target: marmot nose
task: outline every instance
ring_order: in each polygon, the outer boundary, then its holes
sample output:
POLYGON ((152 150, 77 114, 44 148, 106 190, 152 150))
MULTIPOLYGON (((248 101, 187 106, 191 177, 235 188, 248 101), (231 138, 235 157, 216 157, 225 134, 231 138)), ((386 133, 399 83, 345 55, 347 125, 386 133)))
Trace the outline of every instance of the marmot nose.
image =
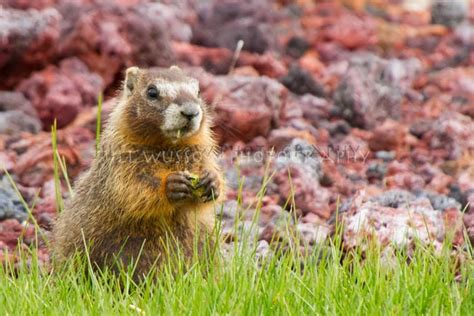
POLYGON ((186 110, 181 110, 181 115, 189 120, 193 119, 193 118, 199 114, 199 111, 195 109, 184 109, 186 110))

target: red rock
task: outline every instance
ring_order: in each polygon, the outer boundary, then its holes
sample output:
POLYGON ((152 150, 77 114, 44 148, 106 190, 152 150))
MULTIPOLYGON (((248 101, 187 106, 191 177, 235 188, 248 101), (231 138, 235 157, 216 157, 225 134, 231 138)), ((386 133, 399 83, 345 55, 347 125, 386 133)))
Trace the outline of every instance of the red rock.
POLYGON ((233 52, 226 48, 217 48, 203 47, 187 43, 177 42, 173 42, 172 47, 177 60, 186 64, 187 65, 196 67, 201 66, 205 68, 205 70, 215 73, 223 74, 228 73, 232 60, 233 52))
POLYGON ((60 25, 61 17, 57 10, 51 8, 39 11, 35 10, 24 11, 12 9, 4 8, 0 6, 0 19, 2 22, 2 32, 0 35, 0 73, 2 73, 2 79, 0 82, 0 88, 6 87, 10 88, 16 84, 20 79, 34 69, 45 65, 56 54, 56 48, 60 35, 60 25))
POLYGON ((395 121, 391 120, 386 120, 383 124, 375 128, 373 132, 372 136, 369 141, 369 146, 372 151, 391 150, 401 150, 405 143, 408 132, 407 127, 395 121))
POLYGON ((338 21, 331 24, 330 27, 323 31, 325 37, 331 41, 337 42, 350 49, 370 46, 377 43, 375 24, 371 19, 366 17, 362 18, 352 15, 348 15, 343 18, 338 20, 338 21))
POLYGON ((113 83, 120 71, 127 66, 137 65, 142 67, 161 66, 169 66, 174 62, 170 41, 170 35, 180 39, 190 38, 190 34, 182 35, 190 32, 190 26, 183 22, 183 12, 173 5, 166 6, 160 3, 141 3, 134 5, 117 2, 106 2, 108 3, 87 5, 68 3, 68 6, 64 6, 62 12, 69 24, 62 36, 62 40, 59 49, 60 56, 76 56, 86 63, 91 70, 100 74, 106 85, 113 83), (166 28, 172 20, 174 24, 173 27, 166 28))
POLYGON ((258 77, 259 75, 259 74, 256 69, 250 66, 243 66, 241 67, 236 67, 232 73, 232 74, 241 76, 245 76, 258 77))
POLYGON ((69 32, 63 35, 60 48, 61 55, 66 56, 75 56, 80 59, 93 71, 99 74, 103 79, 106 85, 110 84, 115 79, 115 75, 123 68, 126 61, 130 59, 132 49, 130 44, 126 39, 124 32, 121 28, 123 21, 118 15, 102 10, 85 10, 78 6, 69 9, 76 11, 79 16, 69 32))
POLYGON ((90 72, 86 65, 76 58, 70 58, 60 62, 59 67, 53 66, 49 66, 45 69, 39 72, 34 73, 31 77, 21 82, 18 88, 32 103, 38 112, 45 130, 49 130, 56 118, 58 128, 64 127, 74 120, 77 115, 82 108, 96 104, 97 97, 104 87, 101 77, 94 73, 90 72))
POLYGON ((38 0, 34 1, 26 0, 3 0, 5 1, 1 3, 7 7, 11 7, 12 8, 25 10, 26 9, 42 9, 53 6, 54 5, 58 3, 58 0, 38 0))
MULTIPOLYGON (((19 181, 22 185, 37 187, 42 185, 54 177, 53 164, 53 154, 50 133, 41 133, 33 137, 11 144, 10 148, 22 152, 14 168, 14 172, 19 176, 19 181)), ((83 154, 84 147, 89 148, 93 147, 91 143, 95 136, 90 131, 83 129, 77 128, 73 130, 68 130, 66 134, 64 131, 59 131, 57 135, 58 151, 59 155, 65 159, 68 170, 68 174, 70 178, 77 176, 78 172, 82 171, 85 165, 90 164, 90 158, 83 154)))
POLYGON ((272 78, 279 78, 287 73, 287 69, 283 62, 278 59, 277 57, 272 54, 268 53, 262 54, 256 54, 243 51, 239 56, 237 63, 237 65, 242 66, 250 66, 257 70, 260 75, 265 76, 272 78))
POLYGON ((214 91, 214 96, 213 100, 208 100, 212 103, 215 102, 216 121, 216 125, 215 129, 220 136, 221 143, 239 140, 248 141, 257 136, 267 136, 271 128, 279 126, 281 114, 285 106, 287 91, 282 85, 275 81, 264 77, 259 78, 236 76, 222 76, 216 78, 213 86, 208 88, 214 91))

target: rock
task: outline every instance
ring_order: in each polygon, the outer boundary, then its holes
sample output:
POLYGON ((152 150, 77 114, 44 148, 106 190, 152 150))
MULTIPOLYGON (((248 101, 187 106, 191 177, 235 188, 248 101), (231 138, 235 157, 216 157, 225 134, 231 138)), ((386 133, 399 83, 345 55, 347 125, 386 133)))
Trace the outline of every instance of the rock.
POLYGON ((268 144, 269 148, 273 148, 277 152, 284 150, 296 138, 305 140, 308 144, 314 144, 316 143, 314 138, 311 134, 306 131, 302 131, 291 128, 281 128, 279 129, 273 129, 270 133, 268 137, 268 144))
POLYGON ((471 136, 474 135, 474 121, 470 117, 454 112, 444 112, 433 124, 431 133, 425 134, 425 139, 429 144, 431 149, 441 150, 442 154, 441 158, 453 160, 459 159, 464 153, 474 150, 474 138, 471 136))
POLYGON ((22 222, 28 218, 28 214, 26 209, 22 203, 18 195, 7 176, 3 175, 4 176, 0 176, 0 221, 7 219, 15 219, 22 222))
POLYGON ((383 124, 375 128, 371 137, 369 141, 369 146, 372 151, 391 150, 401 150, 405 143, 408 132, 405 126, 395 121, 391 120, 386 120, 383 124))
POLYGON ((418 63, 414 60, 403 62, 396 60, 385 60, 372 55, 361 55, 351 59, 348 70, 337 87, 334 96, 335 107, 334 114, 340 116, 349 122, 353 126, 371 129, 379 123, 387 118, 398 119, 401 114, 400 106, 404 95, 406 91, 406 87, 410 85, 419 68, 412 66, 418 63))
POLYGON ((449 232, 454 232, 455 236, 453 243, 457 245, 462 245, 462 215, 459 209, 450 209, 443 213, 434 208, 429 199, 421 196, 416 196, 406 191, 389 191, 381 195, 370 198, 360 191, 353 199, 347 212, 343 214, 343 244, 346 249, 353 249, 360 246, 364 250, 373 239, 384 248, 392 250, 406 250, 409 254, 415 249, 417 241, 424 245, 433 245, 436 251, 440 251, 443 243, 449 232))
POLYGON ((323 123, 327 122, 330 116, 332 104, 325 99, 310 94, 306 94, 301 96, 293 95, 293 94, 288 97, 287 105, 285 108, 284 116, 285 120, 291 120, 292 116, 298 118, 302 117, 309 123, 315 127, 319 127, 323 123))
MULTIPOLYGON (((29 137, 25 137, 9 145, 9 149, 18 152, 18 157, 12 172, 18 176, 18 183, 30 187, 42 187, 46 182, 54 177, 53 150, 52 152, 51 135, 48 133, 40 133, 29 137)), ((91 161, 90 154, 86 154, 93 148, 95 134, 84 128, 76 128, 57 131, 57 138, 58 153, 65 160, 69 177, 72 179, 77 176, 79 172, 84 171, 84 167, 90 165, 91 161)))
POLYGON ((261 240, 259 241, 258 241, 255 252, 257 262, 261 262, 265 260, 267 260, 273 256, 273 252, 269 244, 266 240, 261 240))
POLYGON ((467 236, 469 237, 471 245, 472 244, 474 244, 474 213, 469 213, 464 216, 464 224, 466 228, 467 236))
POLYGON ((216 74, 227 74, 231 65, 233 53, 229 49, 225 48, 204 47, 190 44, 188 43, 174 42, 172 46, 176 59, 190 66, 198 67, 202 67, 207 71, 216 74))
POLYGON ((415 195, 418 198, 427 198, 430 202, 433 208, 436 210, 446 211, 450 209, 454 209, 461 210, 462 205, 453 198, 443 195, 431 192, 423 191, 419 191, 421 192, 416 192, 415 195))
POLYGON ((396 155, 397 154, 393 151, 377 151, 375 154, 376 158, 379 159, 380 159, 386 162, 389 162, 395 159, 396 155))
POLYGON ((404 171, 397 173, 391 175, 389 170, 389 175, 385 177, 384 181, 386 186, 391 189, 396 189, 396 188, 400 189, 413 190, 421 190, 425 187, 426 183, 422 177, 412 172, 408 171, 404 171))
POLYGON ((2 73, 2 80, 0 83, 0 88, 5 87, 10 88, 16 84, 20 79, 34 69, 43 66, 48 63, 55 54, 57 45, 60 35, 60 28, 61 16, 56 9, 50 8, 39 11, 35 10, 24 11, 0 7, 0 73, 2 73))
POLYGON ((95 73, 89 71, 88 67, 77 58, 69 58, 60 62, 59 67, 52 65, 41 71, 32 74, 29 78, 22 81, 18 88, 30 100, 37 111, 43 124, 43 129, 48 130, 56 119, 58 128, 62 128, 72 122, 82 108, 95 105, 98 96, 104 87, 104 84, 100 76, 95 73))
POLYGON ((349 49, 353 49, 358 48, 371 46, 377 43, 376 30, 376 26, 373 20, 369 16, 360 17, 353 15, 346 15, 343 19, 339 19, 330 24, 328 28, 322 30, 324 36, 331 42, 336 42, 349 49))
POLYGON ((324 97, 325 95, 324 88, 318 83, 314 80, 310 73, 307 72, 295 65, 293 65, 290 69, 287 75, 281 78, 280 82, 291 91, 296 94, 300 95, 307 94, 311 94, 315 96, 324 97))
POLYGON ((18 240, 21 234, 23 229, 23 225, 19 221, 15 219, 8 219, 0 222, 0 239, 5 246, 9 252, 16 249, 18 244, 18 240))
POLYGON ((70 25, 66 28, 62 35, 62 41, 59 49, 61 56, 67 57, 74 56, 80 59, 88 68, 97 73, 102 77, 106 85, 112 83, 117 73, 122 69, 132 53, 131 43, 129 43, 122 29, 123 20, 118 13, 110 12, 115 8, 103 8, 88 6, 83 6, 71 3, 63 9, 65 17, 70 25))
POLYGON ((29 100, 25 98, 25 97, 22 93, 10 91, 0 91, 0 112, 17 111, 23 112, 29 116, 33 116, 34 117, 38 115, 36 111, 29 100))
MULTIPOLYGON (((194 45, 187 43, 175 42, 172 46, 177 60, 181 61, 190 66, 201 66, 207 71, 216 74, 228 74, 232 63, 233 56, 233 52, 226 48, 205 47, 194 45)), ((233 74, 237 74, 245 68, 247 73, 251 73, 258 76, 258 74, 272 78, 278 78, 284 75, 287 71, 286 67, 283 62, 274 57, 272 54, 256 54, 244 51, 239 54, 233 74)))
POLYGON ((249 141, 257 136, 267 136, 271 129, 279 126, 281 113, 284 109, 287 92, 285 88, 276 81, 265 77, 253 78, 255 77, 231 76, 221 76, 216 78, 213 88, 214 99, 217 103, 215 107, 216 117, 216 130, 220 136, 221 143, 238 140, 249 141))
POLYGON ((53 6, 58 3, 59 0, 39 0, 35 1, 23 0, 3 0, 2 5, 12 8, 24 10, 29 9, 42 9, 53 6))
POLYGON ((279 78, 287 73, 287 69, 285 64, 278 57, 271 53, 257 54, 244 51, 239 55, 239 59, 237 61, 237 65, 241 67, 244 66, 250 66, 256 70, 261 76, 266 76, 272 78, 279 78))
POLYGON ((302 240, 304 245, 308 246, 322 245, 326 241, 329 236, 331 232, 331 228, 327 225, 320 225, 312 223, 301 223, 296 225, 296 230, 302 240))
POLYGON ((125 15, 126 24, 125 26, 127 37, 131 47, 132 57, 127 66, 137 65, 141 67, 164 66, 171 66, 174 62, 174 58, 170 42, 169 34, 173 34, 176 39, 182 40, 185 39, 189 40, 191 36, 191 27, 183 21, 182 12, 179 8, 173 9, 172 5, 166 5, 159 3, 144 3, 133 7, 125 15))
POLYGON ((38 118, 35 110, 29 101, 25 98, 23 94, 16 92, 0 91, 0 134, 17 134, 23 131, 25 132, 36 133, 41 130, 41 123, 38 118))
POLYGON ((183 13, 176 5, 166 5, 159 3, 141 3, 134 5, 127 5, 119 3, 107 2, 101 4, 89 4, 67 3, 59 8, 68 23, 63 28, 61 44, 59 48, 61 56, 67 57, 74 56, 79 58, 93 71, 101 75, 106 85, 112 84, 123 67, 135 65, 143 67, 160 66, 170 66, 174 60, 170 42, 170 36, 180 39, 190 38, 190 26, 184 23, 183 13), (169 23, 174 23, 173 27, 169 27, 169 23))
POLYGON ((273 180, 276 185, 276 190, 280 197, 280 204, 291 207, 294 201, 294 207, 301 210, 303 214, 314 213, 322 218, 326 219, 330 217, 329 202, 329 191, 320 185, 319 181, 323 174, 320 159, 312 145, 301 139, 294 139, 275 159, 273 168, 276 172, 273 180))
POLYGON ((370 180, 371 179, 382 180, 387 172, 387 168, 384 164, 376 163, 371 163, 368 167, 366 173, 367 178, 370 180))
POLYGON ((213 1, 202 3, 197 11, 198 17, 197 23, 193 27, 193 43, 204 46, 215 47, 225 47, 234 51, 239 40, 244 40, 244 45, 243 49, 251 52, 262 53, 272 46, 275 46, 276 40, 272 31, 272 24, 277 18, 276 12, 273 8, 273 2, 266 0, 253 0, 243 3, 236 0, 225 0, 223 1, 213 1))
POLYGON ((38 133, 41 129, 41 122, 37 118, 29 116, 22 112, 18 111, 10 111, 8 112, 0 112, 0 134, 8 134, 13 135, 22 132, 38 133))
POLYGON ((444 0, 433 0, 431 8, 431 19, 433 24, 441 24, 449 27, 453 27, 459 24, 466 19, 468 12, 468 1, 464 0, 452 0, 448 1, 444 0))
POLYGON ((306 51, 310 48, 310 44, 308 42, 304 37, 296 36, 292 36, 289 40, 286 45, 286 53, 290 56, 294 58, 299 58, 303 56, 306 51))

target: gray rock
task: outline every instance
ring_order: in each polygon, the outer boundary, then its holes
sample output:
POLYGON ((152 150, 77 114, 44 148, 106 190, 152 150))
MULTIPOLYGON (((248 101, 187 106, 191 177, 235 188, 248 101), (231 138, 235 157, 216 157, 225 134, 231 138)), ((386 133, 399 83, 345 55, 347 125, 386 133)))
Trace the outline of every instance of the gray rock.
POLYGON ((198 20, 193 29, 193 42, 203 46, 220 47, 224 47, 234 50, 239 40, 244 40, 244 45, 243 49, 253 52, 262 53, 276 44, 275 31, 273 33, 272 24, 278 17, 277 11, 273 9, 273 5, 272 1, 266 0, 253 0, 244 2, 236 0, 216 0, 212 1, 202 1, 197 9, 198 15, 198 20))
POLYGON ((417 73, 421 68, 421 64, 418 60, 414 59, 403 61, 395 59, 388 60, 369 54, 362 54, 352 58, 347 71, 336 90, 333 98, 335 103, 334 114, 343 118, 353 126, 370 129, 374 127, 379 123, 387 118, 398 119, 401 114, 400 104, 417 73))
POLYGON ((9 180, 5 175, 0 178, 0 220, 11 219, 16 219, 21 222, 27 219, 28 215, 27 211, 23 205, 15 190, 12 186, 9 180))
POLYGON ((442 211, 453 208, 459 210, 461 210, 461 203, 460 203, 454 199, 454 198, 439 194, 432 192, 424 191, 420 191, 422 192, 416 192, 417 199, 418 198, 425 198, 429 199, 430 202, 433 207, 433 209, 442 211))
POLYGON ((37 133, 41 130, 41 123, 38 118, 30 116, 20 111, 11 111, 7 112, 0 112, 0 134, 16 134, 20 132, 24 132, 37 133))
POLYGON ((441 24, 449 27, 453 27, 459 24, 466 19, 469 10, 468 6, 468 0, 433 0, 431 11, 432 24, 441 24))

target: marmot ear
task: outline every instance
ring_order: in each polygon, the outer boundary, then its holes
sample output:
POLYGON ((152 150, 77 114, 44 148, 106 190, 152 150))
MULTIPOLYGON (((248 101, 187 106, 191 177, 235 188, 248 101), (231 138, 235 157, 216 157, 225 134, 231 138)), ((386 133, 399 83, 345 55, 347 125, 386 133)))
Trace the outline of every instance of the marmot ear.
POLYGON ((138 77, 140 70, 138 67, 131 67, 127 68, 125 77, 124 88, 126 95, 129 96, 131 95, 136 85, 138 78, 138 77))

